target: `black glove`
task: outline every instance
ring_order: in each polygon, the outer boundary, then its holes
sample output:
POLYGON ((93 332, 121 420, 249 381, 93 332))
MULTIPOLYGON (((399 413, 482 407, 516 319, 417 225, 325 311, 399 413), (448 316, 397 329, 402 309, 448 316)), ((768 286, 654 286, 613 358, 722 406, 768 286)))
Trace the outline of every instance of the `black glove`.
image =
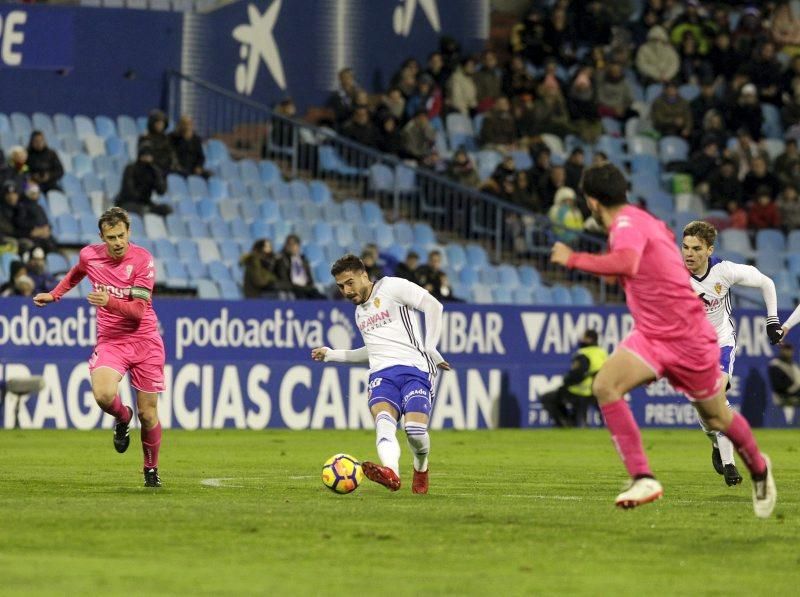
POLYGON ((767 318, 766 330, 769 338, 770 344, 774 345, 779 343, 782 339, 784 333, 782 328, 777 317, 772 316, 767 318))

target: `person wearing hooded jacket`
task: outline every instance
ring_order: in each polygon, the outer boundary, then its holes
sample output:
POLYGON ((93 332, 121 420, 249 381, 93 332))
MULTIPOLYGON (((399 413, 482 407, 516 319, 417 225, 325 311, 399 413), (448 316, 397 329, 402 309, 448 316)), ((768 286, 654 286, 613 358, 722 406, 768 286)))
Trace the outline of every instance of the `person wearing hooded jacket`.
POLYGON ((48 146, 44 134, 38 130, 34 130, 31 134, 27 150, 28 154, 27 163, 31 179, 36 183, 44 194, 53 189, 61 190, 57 182, 64 176, 63 166, 56 152, 48 146))
POLYGON ((646 42, 637 50, 635 62, 638 72, 650 82, 661 82, 673 79, 676 75, 680 67, 680 57, 675 49, 669 42, 668 32, 662 26, 654 26, 648 33, 646 42))
POLYGON ((153 158, 153 162, 160 170, 164 174, 171 172, 180 172, 181 168, 174 150, 173 145, 169 138, 165 133, 168 123, 166 115, 161 110, 152 110, 148 116, 147 129, 147 133, 139 137, 138 142, 138 148, 147 145, 153 158))

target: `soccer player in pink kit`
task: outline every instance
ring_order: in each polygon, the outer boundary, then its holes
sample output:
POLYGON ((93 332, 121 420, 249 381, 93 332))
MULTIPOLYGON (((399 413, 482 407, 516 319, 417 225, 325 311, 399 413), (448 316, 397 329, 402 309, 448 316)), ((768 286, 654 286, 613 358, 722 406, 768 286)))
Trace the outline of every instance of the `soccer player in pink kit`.
POLYGON ((740 414, 726 407, 724 380, 718 366, 720 353, 716 334, 690 285, 673 234, 665 224, 642 210, 627 203, 627 183, 621 171, 608 162, 585 170, 582 184, 587 203, 594 216, 609 232, 609 253, 604 255, 574 252, 564 243, 556 243, 552 249, 551 262, 598 275, 618 276, 625 290, 627 303, 634 320, 634 328, 598 372, 593 387, 608 429, 631 478, 631 483, 616 499, 616 506, 630 508, 654 501, 663 495, 662 487, 653 475, 643 448, 639 429, 623 396, 632 389, 665 376, 675 388, 688 396, 707 428, 723 432, 731 440, 749 469, 753 483, 753 503, 756 516, 767 519, 775 508, 776 492, 769 458, 760 452, 748 423, 740 414))
POLYGON ((118 453, 125 453, 130 442, 129 425, 132 418, 132 408, 123 405, 118 394, 118 385, 125 373, 130 371, 131 384, 137 391, 137 409, 141 427, 141 438, 144 455, 144 478, 146 487, 161 487, 158 471, 158 461, 162 432, 157 412, 158 393, 164 390, 164 371, 165 355, 163 343, 157 328, 158 322, 151 301, 155 279, 154 260, 148 251, 129 242, 130 221, 127 212, 117 206, 104 212, 98 223, 102 243, 87 246, 81 250, 79 261, 51 292, 37 294, 33 300, 39 308, 58 300, 87 276, 95 289, 88 295, 88 302, 97 308, 97 344, 89 362, 93 394, 101 409, 115 417, 114 446, 118 453))

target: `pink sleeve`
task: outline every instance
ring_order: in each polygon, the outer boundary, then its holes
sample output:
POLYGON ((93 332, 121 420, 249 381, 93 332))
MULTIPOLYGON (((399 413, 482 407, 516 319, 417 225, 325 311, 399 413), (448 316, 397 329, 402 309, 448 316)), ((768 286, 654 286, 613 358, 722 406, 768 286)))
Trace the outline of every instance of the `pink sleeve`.
POLYGON ((131 320, 138 321, 142 319, 148 304, 145 300, 134 299, 129 301, 119 299, 113 296, 109 296, 109 300, 105 307, 111 312, 122 316, 131 320))
POLYGON ((57 285, 51 292, 52 295, 56 301, 60 300, 63 296, 65 294, 74 287, 77 286, 86 275, 86 270, 82 251, 79 255, 79 260, 77 264, 69 270, 67 274, 57 285))
POLYGON ((611 275, 634 276, 638 271, 641 254, 629 248, 615 250, 607 254, 600 255, 576 252, 571 255, 567 263, 567 267, 581 270, 590 273, 602 275, 611 275))

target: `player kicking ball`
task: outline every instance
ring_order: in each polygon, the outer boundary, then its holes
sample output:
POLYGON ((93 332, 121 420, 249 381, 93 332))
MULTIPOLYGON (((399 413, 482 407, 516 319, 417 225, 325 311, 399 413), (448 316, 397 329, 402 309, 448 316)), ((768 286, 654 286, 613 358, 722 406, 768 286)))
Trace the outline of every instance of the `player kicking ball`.
POLYGON ((129 242, 130 222, 127 212, 117 206, 104 212, 98 223, 102 243, 86 246, 80 252, 79 261, 50 293, 39 293, 32 299, 39 308, 58 300, 87 276, 95 289, 88 295, 88 302, 97 309, 97 344, 89 362, 93 395, 101 409, 116 419, 113 441, 116 452, 124 453, 130 444, 129 427, 132 417, 132 408, 123 405, 118 393, 118 384, 129 370, 132 385, 137 391, 137 409, 141 427, 141 439, 144 455, 144 483, 146 487, 162 487, 158 471, 158 461, 162 432, 157 412, 158 393, 164 390, 164 374, 165 352, 151 300, 155 279, 154 260, 148 251, 129 242))
POLYGON ((382 465, 370 462, 362 463, 364 475, 394 492, 401 488, 399 471, 400 446, 396 437, 398 420, 402 415, 408 443, 413 453, 414 472, 411 492, 426 495, 429 486, 428 463, 430 444, 428 425, 432 403, 432 384, 438 369, 447 370, 452 369, 436 349, 441 332, 443 305, 420 286, 401 278, 385 277, 374 283, 368 277, 364 263, 355 255, 347 254, 333 264, 331 272, 342 295, 356 305, 355 320, 366 346, 355 350, 336 350, 326 347, 314 348, 311 353, 312 360, 328 362, 370 363, 368 401, 375 422, 377 452, 382 465), (425 333, 424 341, 416 314, 417 310, 424 313, 425 333))
MULTIPOLYGON (((714 328, 721 351, 720 366, 728 390, 733 372, 736 349, 736 338, 731 313, 730 288, 736 285, 761 289, 767 309, 767 320, 766 331, 771 344, 778 344, 783 335, 777 314, 777 298, 774 282, 754 267, 717 258, 713 255, 717 231, 710 223, 695 221, 688 224, 683 230, 682 251, 684 262, 690 273, 690 281, 695 292, 702 301, 708 319, 714 328)), ((735 465, 733 444, 723 433, 706 428, 701 421, 701 426, 712 443, 712 464, 717 473, 723 476, 727 486, 735 486, 743 481, 735 465)), ((731 407, 726 398, 726 406, 731 407)))
POLYGON ((720 351, 716 335, 686 276, 686 270, 672 233, 666 225, 646 212, 627 203, 627 182, 621 171, 608 162, 588 168, 584 173, 582 185, 587 204, 595 217, 609 232, 609 253, 604 255, 574 252, 565 244, 557 243, 552 247, 551 262, 598 275, 618 276, 625 291, 627 304, 634 321, 634 328, 598 372, 593 385, 607 428, 631 478, 630 485, 615 498, 617 507, 631 508, 657 500, 663 495, 662 485, 654 478, 643 448, 639 429, 623 396, 631 390, 665 376, 677 390, 685 393, 693 403, 707 429, 724 432, 739 452, 751 474, 754 510, 757 517, 766 518, 773 512, 777 493, 768 456, 760 452, 750 427, 744 417, 726 406, 724 379, 719 369, 720 351))

